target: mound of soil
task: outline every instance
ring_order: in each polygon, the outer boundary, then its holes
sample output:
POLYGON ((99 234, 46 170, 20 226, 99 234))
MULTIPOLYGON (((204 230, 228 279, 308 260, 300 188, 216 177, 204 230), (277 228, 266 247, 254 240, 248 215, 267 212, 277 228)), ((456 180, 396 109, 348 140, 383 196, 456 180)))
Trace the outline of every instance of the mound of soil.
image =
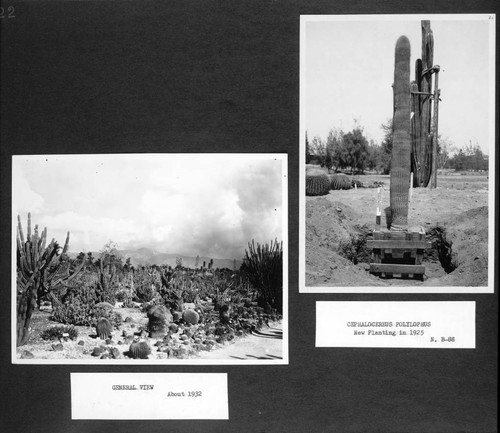
MULTIPOLYGON (((375 225, 375 212, 377 205, 377 189, 362 188, 340 191, 330 191, 328 195, 320 197, 306 197, 306 286, 342 287, 349 286, 486 286, 488 282, 488 208, 487 179, 478 178, 472 181, 468 178, 442 179, 440 184, 446 185, 435 189, 422 188, 414 189, 409 206, 409 226, 420 226, 425 228, 429 240, 433 241, 433 248, 425 254, 424 263, 426 270, 424 281, 409 279, 375 277, 369 273, 370 252, 364 246, 365 241, 370 238, 375 225), (439 238, 431 238, 429 234, 440 232, 439 238)), ((381 188, 382 200, 382 226, 386 226, 389 207, 389 182, 384 178, 385 185, 381 188)), ((366 180, 367 184, 375 179, 366 180)))

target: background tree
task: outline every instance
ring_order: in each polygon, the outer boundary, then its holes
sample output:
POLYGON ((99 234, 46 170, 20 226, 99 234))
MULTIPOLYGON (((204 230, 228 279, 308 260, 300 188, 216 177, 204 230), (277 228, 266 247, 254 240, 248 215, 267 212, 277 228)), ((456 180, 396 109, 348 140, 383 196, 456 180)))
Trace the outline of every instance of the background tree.
POLYGON ((309 164, 312 154, 311 156, 311 151, 307 133, 307 131, 306 130, 305 143, 305 153, 306 151, 305 160, 306 164, 309 164))
POLYGON ((315 136, 310 144, 310 151, 311 155, 310 156, 309 163, 313 164, 324 165, 325 161, 326 153, 326 149, 325 144, 319 136, 315 136))
POLYGON ((384 137, 381 144, 382 148, 380 158, 380 169, 383 174, 389 174, 391 167, 392 150, 393 144, 393 121, 391 117, 386 123, 381 125, 381 127, 384 132, 384 137))
POLYGON ((99 253, 99 261, 102 261, 103 267, 111 266, 121 270, 123 267, 123 258, 121 254, 118 250, 118 244, 110 240, 107 244, 105 244, 103 248, 99 253))
POLYGON ((328 145, 326 147, 326 152, 325 163, 324 163, 329 173, 333 165, 333 160, 332 151, 328 145))
POLYGON ((446 168, 451 156, 455 149, 450 139, 446 137, 444 138, 439 135, 438 144, 438 150, 437 154, 438 162, 438 168, 442 169, 446 168))
POLYGON ((343 146, 345 150, 343 155, 347 164, 351 169, 352 172, 364 172, 365 161, 368 156, 368 141, 363 134, 363 129, 357 125, 351 132, 346 133, 343 137, 343 146))
POLYGON ((332 128, 329 132, 326 142, 327 158, 329 153, 331 159, 331 163, 330 167, 326 166, 330 169, 333 168, 335 172, 339 168, 344 168, 343 151, 343 136, 344 134, 342 130, 337 128, 332 128))
POLYGON ((383 172, 385 164, 384 156, 385 154, 382 146, 376 143, 371 139, 368 148, 368 156, 366 162, 366 168, 370 170, 375 170, 377 174, 383 172))

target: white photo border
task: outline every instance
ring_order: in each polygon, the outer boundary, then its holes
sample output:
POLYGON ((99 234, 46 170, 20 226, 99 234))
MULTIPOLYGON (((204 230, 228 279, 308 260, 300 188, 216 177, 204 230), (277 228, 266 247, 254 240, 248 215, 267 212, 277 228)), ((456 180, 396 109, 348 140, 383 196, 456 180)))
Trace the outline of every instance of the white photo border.
POLYGON ((496 145, 495 136, 495 123, 496 116, 495 109, 496 81, 495 59, 496 51, 496 14, 416 14, 364 15, 300 15, 300 99, 299 172, 299 293, 306 293, 425 293, 494 293, 495 231, 495 152, 496 145), (489 22, 489 83, 490 93, 488 110, 490 117, 488 132, 489 168, 488 191, 488 286, 444 286, 440 287, 430 286, 379 286, 333 286, 329 287, 315 286, 306 286, 305 277, 306 273, 305 262, 306 255, 305 228, 305 143, 304 138, 306 134, 306 81, 305 77, 306 67, 306 24, 312 22, 363 21, 375 21, 373 20, 388 21, 415 21, 428 20, 455 21, 480 20, 489 22))
MULTIPOLYGON (((161 365, 165 366, 174 365, 232 365, 236 366, 251 365, 289 365, 288 296, 289 289, 288 212, 288 153, 226 153, 218 152, 216 153, 172 153, 172 155, 198 157, 219 155, 232 156, 236 158, 261 159, 277 159, 281 161, 281 168, 282 228, 283 256, 283 307, 282 324, 283 328, 282 339, 282 358, 274 360, 255 359, 164 359, 160 360, 154 359, 141 360, 137 359, 109 359, 105 360, 83 359, 22 359, 17 357, 16 336, 16 320, 17 316, 16 305, 16 282, 17 274, 16 269, 17 245, 16 241, 17 225, 17 216, 12 205, 11 226, 11 292, 12 296, 11 305, 11 364, 24 364, 41 365, 46 364, 85 365, 89 364, 102 366, 111 365, 161 365)), ((155 153, 127 154, 91 154, 98 157, 124 155, 131 157, 149 155, 154 157, 155 153)), ((15 158, 22 158, 28 156, 41 156, 33 154, 34 155, 12 155, 11 164, 15 158)), ((59 155, 51 154, 50 158, 64 157, 69 155, 59 155)), ((89 156, 90 154, 70 155, 73 156, 89 156)), ((13 184, 12 186, 12 197, 14 197, 13 184)), ((161 153, 165 155, 170 153, 161 153)))

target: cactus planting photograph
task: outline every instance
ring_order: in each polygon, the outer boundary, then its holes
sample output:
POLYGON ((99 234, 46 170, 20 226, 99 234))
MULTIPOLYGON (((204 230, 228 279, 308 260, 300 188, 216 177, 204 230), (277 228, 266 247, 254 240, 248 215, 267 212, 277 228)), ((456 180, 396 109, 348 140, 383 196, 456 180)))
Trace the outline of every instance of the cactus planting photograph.
POLYGON ((479 14, 455 15, 374 15, 355 16, 301 15, 300 73, 301 77, 300 154, 301 164, 299 285, 302 292, 354 292, 493 293, 495 166, 495 15, 479 14))
POLYGON ((111 363, 287 364, 287 159, 285 154, 103 154, 99 155, 25 155, 12 157, 12 291, 12 349, 14 363, 111 363))

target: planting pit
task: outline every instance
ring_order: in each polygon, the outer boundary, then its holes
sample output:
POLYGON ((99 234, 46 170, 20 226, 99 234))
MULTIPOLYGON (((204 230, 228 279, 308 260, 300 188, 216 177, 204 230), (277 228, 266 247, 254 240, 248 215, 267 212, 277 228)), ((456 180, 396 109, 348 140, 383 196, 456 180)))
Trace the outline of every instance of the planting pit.
MULTIPOLYGON (((426 232, 426 239, 432 242, 432 248, 425 251, 423 264, 425 268, 424 280, 377 277, 369 273, 371 251, 366 246, 366 241, 372 238, 373 231, 376 227, 377 188, 360 188, 348 190, 331 190, 328 195, 317 197, 306 197, 306 286, 342 287, 349 286, 486 286, 488 281, 488 177, 484 175, 438 175, 438 189, 418 188, 413 190, 409 208, 408 226, 422 226, 426 232)), ((383 209, 389 206, 389 176, 366 175, 358 177, 364 185, 371 185, 377 182, 384 182, 381 188, 383 209)), ((381 228, 388 225, 383 211, 381 228)))

